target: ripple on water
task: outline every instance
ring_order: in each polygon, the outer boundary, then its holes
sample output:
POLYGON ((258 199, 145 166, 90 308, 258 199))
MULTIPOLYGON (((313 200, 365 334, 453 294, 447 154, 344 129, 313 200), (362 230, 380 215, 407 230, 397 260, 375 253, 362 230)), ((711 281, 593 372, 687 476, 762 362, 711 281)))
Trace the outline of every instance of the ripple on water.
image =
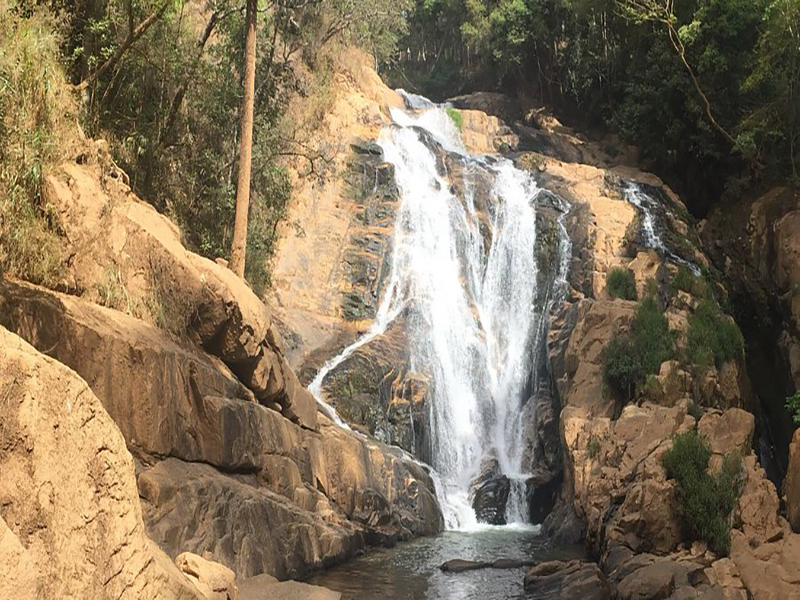
POLYGON ((523 590, 524 568, 503 570, 485 569, 460 573, 444 573, 438 568, 442 563, 455 558, 478 561, 493 561, 500 558, 540 561, 575 558, 582 555, 581 547, 557 547, 537 533, 537 528, 485 526, 469 532, 451 531, 401 544, 392 549, 378 549, 333 568, 313 574, 308 581, 341 592, 344 600, 508 600, 528 597, 523 590))

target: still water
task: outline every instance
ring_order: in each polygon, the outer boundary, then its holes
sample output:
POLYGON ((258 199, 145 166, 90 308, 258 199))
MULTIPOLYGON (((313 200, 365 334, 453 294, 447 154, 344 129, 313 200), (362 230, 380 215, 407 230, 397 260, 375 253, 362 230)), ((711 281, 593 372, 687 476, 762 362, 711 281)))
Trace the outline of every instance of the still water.
POLYGON ((523 581, 526 569, 486 569, 461 573, 444 573, 439 568, 442 563, 456 558, 490 562, 500 558, 539 561, 576 558, 583 555, 580 547, 557 547, 538 533, 537 529, 514 526, 498 527, 486 527, 471 531, 448 531, 436 536, 414 540, 389 549, 372 549, 365 555, 328 570, 316 573, 307 581, 341 592, 344 600, 510 600, 528 598, 523 589, 523 581))

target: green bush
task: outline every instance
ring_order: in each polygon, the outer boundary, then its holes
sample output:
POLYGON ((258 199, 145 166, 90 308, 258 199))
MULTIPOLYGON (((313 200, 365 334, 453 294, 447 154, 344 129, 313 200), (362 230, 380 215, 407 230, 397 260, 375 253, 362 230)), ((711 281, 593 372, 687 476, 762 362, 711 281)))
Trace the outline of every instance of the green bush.
POLYGON ((689 327, 687 333, 687 353, 690 361, 701 366, 710 366, 714 364, 719 367, 727 362, 741 357, 744 349, 744 339, 737 325, 727 316, 723 313, 715 302, 709 299, 701 301, 694 313, 689 317, 689 327))
POLYGON ((673 333, 669 329, 669 322, 652 297, 647 297, 639 304, 629 333, 620 334, 613 337, 602 351, 604 376, 610 387, 628 399, 632 398, 638 386, 643 384, 648 376, 658 374, 662 362, 674 358, 675 350, 675 341, 673 333))
POLYGON ((63 256, 63 242, 52 225, 52 218, 42 199, 42 181, 51 165, 56 164, 73 149, 76 143, 75 108, 59 59, 59 40, 54 24, 45 11, 36 10, 25 16, 18 16, 13 3, 0 0, 0 271, 53 288, 61 281, 63 256))
POLYGON ((792 417, 794 423, 800 426, 800 389, 791 396, 787 397, 785 405, 787 409, 792 417))
POLYGON ((609 271, 607 278, 607 288, 609 295, 613 298, 619 298, 627 300, 637 300, 637 295, 635 281, 633 272, 628 269, 614 268, 609 271))
POLYGON ((679 290, 687 292, 697 297, 704 298, 708 296, 708 287, 703 278, 696 276, 685 266, 680 266, 677 272, 670 282, 670 291, 674 294, 679 290))
POLYGON ((662 462, 668 478, 676 480, 679 503, 679 512, 686 529, 686 535, 693 540, 702 540, 708 543, 710 548, 722 556, 730 552, 730 515, 736 505, 742 486, 742 463, 740 455, 730 454, 724 458, 721 470, 715 474, 708 473, 708 466, 711 454, 707 441, 694 430, 674 436, 672 448, 663 454, 662 462))

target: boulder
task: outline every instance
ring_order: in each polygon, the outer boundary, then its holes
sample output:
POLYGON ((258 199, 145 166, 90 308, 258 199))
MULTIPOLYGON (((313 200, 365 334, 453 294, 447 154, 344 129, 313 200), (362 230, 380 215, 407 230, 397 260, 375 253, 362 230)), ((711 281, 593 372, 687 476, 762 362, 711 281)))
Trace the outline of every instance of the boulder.
POLYGON ((796 429, 790 448, 789 463, 785 480, 783 486, 787 510, 787 517, 794 531, 800 533, 800 429, 796 429))
POLYGON ((787 532, 781 539, 753 548, 745 534, 733 530, 731 537, 731 559, 736 566, 740 576, 750 596, 756 600, 767 599, 800 598, 800 535, 787 532))
POLYGON ((541 563, 529 569, 525 576, 524 585, 525 591, 533 597, 545 600, 571 600, 577 598, 584 600, 607 600, 613 597, 605 576, 596 564, 579 560, 567 561, 552 561, 541 563))
POLYGON ((124 184, 114 182, 104 185, 95 165, 66 163, 46 177, 44 193, 70 246, 70 270, 74 287, 83 292, 86 298, 135 315, 190 339, 221 360, 247 385, 253 385, 256 397, 263 402, 276 402, 287 417, 307 428, 317 429, 316 404, 287 373, 291 370, 283 354, 283 347, 268 309, 245 282, 224 266, 186 250, 175 225, 149 205, 136 198, 124 184), (272 386, 260 386, 266 366, 276 366, 281 370, 265 378, 272 386), (257 364, 258 368, 261 379, 251 377, 257 364))
POLYGON ((619 600, 649 600, 670 598, 677 589, 683 587, 691 587, 694 573, 702 571, 702 567, 694 563, 686 562, 677 562, 670 560, 659 560, 634 571, 622 580, 617 587, 617 592, 619 600))
POLYGON ((511 484, 509 478, 501 472, 498 459, 493 455, 489 455, 482 460, 479 474, 470 482, 469 493, 473 509, 479 522, 488 523, 494 525, 502 525, 506 523, 505 512, 511 484))
POLYGON ((0 586, 19 580, 20 587, 7 597, 25 597, 35 578, 36 598, 187 598, 200 598, 196 590, 164 554, 145 535, 134 474, 134 464, 120 432, 86 382, 67 367, 42 354, 15 335, 0 326, 0 399, 1 442, 0 447, 0 518, 0 551, 7 560, 0 561, 0 586))
POLYGON ((698 424, 698 433, 708 440, 712 453, 723 455, 735 452, 741 455, 750 454, 755 425, 755 417, 750 413, 738 408, 731 408, 723 412, 715 411, 705 411, 698 424))
POLYGON ((207 600, 238 600, 238 592, 235 582, 235 573, 223 565, 209 561, 195 554, 185 552, 176 557, 175 563, 178 568, 195 586, 207 600))
POLYGON ((264 574, 245 579, 241 582, 239 598, 245 600, 341 600, 341 594, 323 587, 296 581, 280 581, 269 575, 264 574))

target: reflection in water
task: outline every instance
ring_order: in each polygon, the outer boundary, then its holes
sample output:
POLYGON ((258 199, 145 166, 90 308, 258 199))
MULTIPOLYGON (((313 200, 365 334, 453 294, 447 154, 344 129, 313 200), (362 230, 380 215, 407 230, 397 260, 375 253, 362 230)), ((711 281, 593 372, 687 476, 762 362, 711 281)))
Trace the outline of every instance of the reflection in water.
POLYGON ((504 570, 488 569, 459 573, 444 573, 438 568, 442 563, 455 558, 480 561, 491 561, 502 558, 538 561, 575 558, 582 555, 582 549, 557 547, 537 533, 537 529, 513 526, 499 527, 487 527, 473 532, 448 531, 435 537, 423 538, 401 544, 392 549, 379 549, 334 568, 314 574, 308 581, 341 592, 344 600, 507 600, 527 598, 523 588, 525 568, 504 570))

